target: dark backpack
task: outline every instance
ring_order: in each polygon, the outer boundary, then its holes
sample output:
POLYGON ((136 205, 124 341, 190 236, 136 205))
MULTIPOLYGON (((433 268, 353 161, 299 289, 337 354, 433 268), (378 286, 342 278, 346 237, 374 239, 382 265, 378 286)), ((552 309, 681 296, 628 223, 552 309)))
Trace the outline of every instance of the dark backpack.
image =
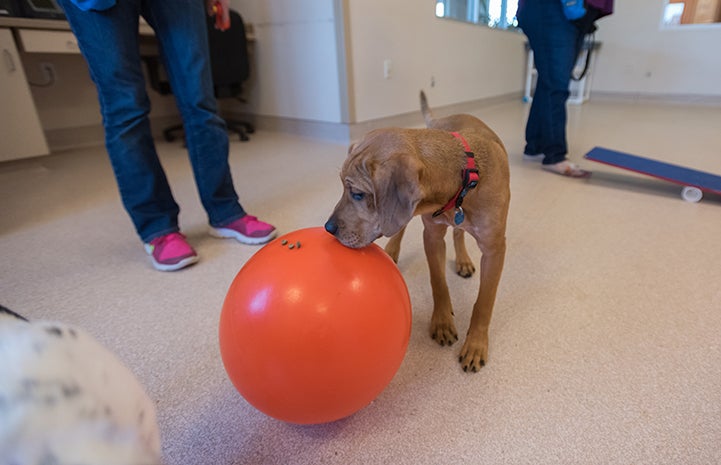
POLYGON ((584 35, 592 33, 597 29, 595 23, 599 19, 605 16, 611 15, 613 12, 613 8, 614 0, 584 0, 584 6, 586 11, 585 15, 572 21, 584 35))
POLYGON ((585 0, 586 5, 599 11, 600 13, 599 18, 605 16, 609 15, 613 13, 613 8, 614 0, 585 0))
POLYGON ((594 22, 603 17, 613 14, 613 6, 614 0, 583 0, 583 5, 585 9, 585 13, 582 17, 570 21, 580 30, 582 39, 578 42, 578 50, 577 54, 580 56, 584 49, 586 51, 585 62, 581 74, 577 76, 572 73, 572 80, 580 81, 587 73, 590 63, 593 50, 595 44, 594 35, 593 35, 597 28, 594 22))

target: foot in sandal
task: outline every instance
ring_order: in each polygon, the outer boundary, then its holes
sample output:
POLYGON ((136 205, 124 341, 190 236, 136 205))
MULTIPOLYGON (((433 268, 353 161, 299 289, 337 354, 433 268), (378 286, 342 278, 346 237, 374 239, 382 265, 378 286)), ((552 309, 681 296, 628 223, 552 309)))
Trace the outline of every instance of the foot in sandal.
POLYGON ((579 166, 566 160, 553 164, 546 164, 542 165, 542 169, 554 173, 564 176, 568 177, 577 178, 586 178, 590 177, 592 173, 579 167, 579 166))

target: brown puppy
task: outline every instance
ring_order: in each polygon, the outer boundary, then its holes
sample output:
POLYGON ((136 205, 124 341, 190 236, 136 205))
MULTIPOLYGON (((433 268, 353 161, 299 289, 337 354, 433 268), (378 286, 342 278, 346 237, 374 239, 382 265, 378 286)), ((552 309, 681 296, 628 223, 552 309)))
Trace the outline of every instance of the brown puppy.
POLYGON ((488 331, 497 289, 503 267, 506 247, 505 228, 510 197, 508 161, 506 151, 499 137, 479 119, 469 115, 455 115, 438 119, 432 117, 424 95, 421 91, 421 107, 428 129, 385 128, 372 131, 351 147, 341 170, 344 192, 324 228, 347 247, 358 248, 366 246, 382 236, 393 236, 400 232, 414 215, 421 215, 424 225, 424 246, 429 266, 434 305, 430 330, 432 338, 442 345, 450 345, 458 340, 449 291, 445 276, 445 234, 448 226, 453 226, 468 233, 475 238, 482 252, 480 268, 481 281, 465 342, 458 357, 464 371, 478 371, 485 363, 488 353, 488 331), (477 185, 473 188, 464 181, 464 172, 469 166, 465 141, 473 154, 478 173, 477 185), (462 200, 462 215, 455 205, 465 184, 468 190, 462 200))

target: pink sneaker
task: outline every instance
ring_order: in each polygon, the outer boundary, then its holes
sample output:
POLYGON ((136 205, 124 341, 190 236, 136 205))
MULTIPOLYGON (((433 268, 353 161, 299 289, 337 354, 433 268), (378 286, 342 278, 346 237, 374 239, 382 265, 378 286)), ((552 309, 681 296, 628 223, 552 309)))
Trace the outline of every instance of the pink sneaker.
POLYGON ((178 232, 174 232, 154 239, 148 243, 144 244, 145 250, 151 257, 153 265, 157 270, 164 271, 174 271, 196 263, 199 259, 198 255, 185 239, 185 236, 178 232))
POLYGON ((216 237, 227 238, 236 238, 240 243, 251 244, 262 244, 268 242, 276 236, 276 230, 274 226, 259 220, 255 216, 248 215, 236 220, 229 224, 222 227, 210 227, 210 234, 216 237))

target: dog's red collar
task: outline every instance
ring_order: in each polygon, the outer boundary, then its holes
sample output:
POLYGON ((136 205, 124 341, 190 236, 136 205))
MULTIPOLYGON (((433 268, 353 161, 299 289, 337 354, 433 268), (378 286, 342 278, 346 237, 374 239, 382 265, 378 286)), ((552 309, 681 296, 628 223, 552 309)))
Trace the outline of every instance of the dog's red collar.
POLYGON ((466 156, 466 166, 462 171, 462 184, 455 196, 442 208, 433 213, 434 218, 453 208, 456 210, 454 220, 455 224, 458 225, 462 223, 464 219, 464 214, 461 205, 465 197, 469 190, 477 186, 479 179, 479 173, 475 163, 474 155, 468 143, 462 135, 457 132, 450 133, 462 143, 466 156))

